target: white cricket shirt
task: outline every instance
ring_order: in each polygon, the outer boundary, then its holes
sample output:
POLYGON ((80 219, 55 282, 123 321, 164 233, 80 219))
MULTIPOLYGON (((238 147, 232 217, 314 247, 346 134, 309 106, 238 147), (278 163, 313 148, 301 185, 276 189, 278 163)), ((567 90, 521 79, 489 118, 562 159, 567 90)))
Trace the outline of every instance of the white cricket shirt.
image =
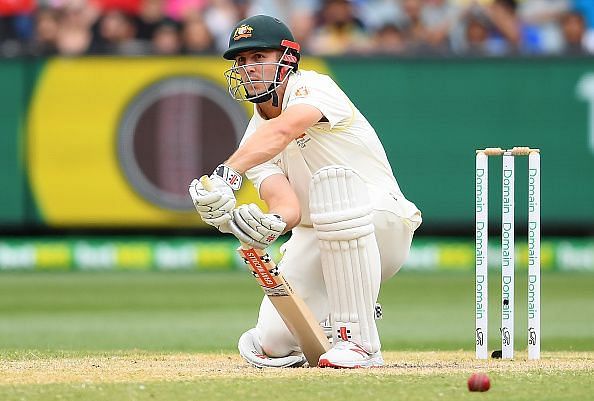
MULTIPOLYGON (((309 207, 309 186, 312 175, 321 168, 330 165, 342 165, 350 167, 357 171, 367 185, 370 199, 377 208, 385 209, 381 204, 386 195, 403 196, 394 176, 383 147, 374 129, 333 80, 328 76, 312 71, 300 70, 289 78, 282 105, 282 110, 297 104, 306 104, 317 107, 329 122, 319 122, 305 131, 303 135, 293 141, 278 155, 269 161, 248 170, 245 175, 255 186, 258 191, 262 182, 268 177, 274 174, 282 174, 287 177, 300 201, 302 218, 301 225, 311 226, 309 207)), ((242 143, 265 121, 254 104, 254 114, 245 132, 242 143)))

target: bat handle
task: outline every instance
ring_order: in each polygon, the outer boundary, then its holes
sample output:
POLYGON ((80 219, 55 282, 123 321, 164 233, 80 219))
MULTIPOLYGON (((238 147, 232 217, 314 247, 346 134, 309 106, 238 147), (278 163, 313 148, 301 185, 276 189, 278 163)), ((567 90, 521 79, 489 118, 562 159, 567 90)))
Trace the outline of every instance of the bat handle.
POLYGON ((202 184, 205 189, 209 191, 211 191, 214 189, 212 183, 210 179, 207 175, 203 175, 199 180, 202 184))

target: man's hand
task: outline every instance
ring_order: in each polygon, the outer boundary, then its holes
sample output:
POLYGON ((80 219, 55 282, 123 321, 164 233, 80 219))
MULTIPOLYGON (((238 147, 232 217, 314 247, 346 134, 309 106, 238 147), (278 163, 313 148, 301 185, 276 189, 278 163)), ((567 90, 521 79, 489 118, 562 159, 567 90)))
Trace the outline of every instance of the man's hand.
POLYGON ((205 223, 214 226, 222 232, 229 233, 229 223, 233 218, 231 213, 236 204, 236 201, 233 189, 218 175, 213 174, 210 178, 210 188, 206 189, 199 179, 195 179, 190 183, 189 192, 196 209, 205 223))
POLYGON ((240 206, 233 211, 233 218, 229 223, 229 229, 241 242, 257 248, 264 249, 278 238, 282 233, 286 226, 281 217, 274 214, 264 214, 257 205, 253 204, 240 206))

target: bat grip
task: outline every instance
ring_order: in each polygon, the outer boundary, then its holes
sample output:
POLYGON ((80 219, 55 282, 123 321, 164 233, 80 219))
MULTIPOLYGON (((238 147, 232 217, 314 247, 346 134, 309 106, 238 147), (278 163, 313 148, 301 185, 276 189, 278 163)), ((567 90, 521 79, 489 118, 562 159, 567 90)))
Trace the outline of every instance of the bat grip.
POLYGON ((205 189, 209 191, 213 191, 214 188, 210 179, 207 175, 203 175, 199 180, 202 184, 205 189))

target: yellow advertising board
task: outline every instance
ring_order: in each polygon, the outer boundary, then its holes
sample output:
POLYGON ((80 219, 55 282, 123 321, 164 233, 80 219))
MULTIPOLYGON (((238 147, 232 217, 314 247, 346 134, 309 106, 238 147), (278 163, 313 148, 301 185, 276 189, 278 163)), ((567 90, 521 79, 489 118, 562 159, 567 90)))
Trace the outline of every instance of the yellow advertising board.
MULTIPOLYGON (((239 142, 253 108, 251 103, 237 103, 227 93, 227 85, 223 73, 231 65, 218 57, 136 58, 91 57, 78 59, 56 58, 47 62, 33 94, 29 110, 27 147, 31 188, 44 222, 54 227, 90 226, 179 227, 202 225, 193 209, 186 190, 190 180, 210 171, 231 154, 239 142)), ((263 206, 252 185, 246 184, 238 194, 238 203, 256 202, 263 206)), ((313 60, 314 67, 325 71, 322 64, 313 60)))

